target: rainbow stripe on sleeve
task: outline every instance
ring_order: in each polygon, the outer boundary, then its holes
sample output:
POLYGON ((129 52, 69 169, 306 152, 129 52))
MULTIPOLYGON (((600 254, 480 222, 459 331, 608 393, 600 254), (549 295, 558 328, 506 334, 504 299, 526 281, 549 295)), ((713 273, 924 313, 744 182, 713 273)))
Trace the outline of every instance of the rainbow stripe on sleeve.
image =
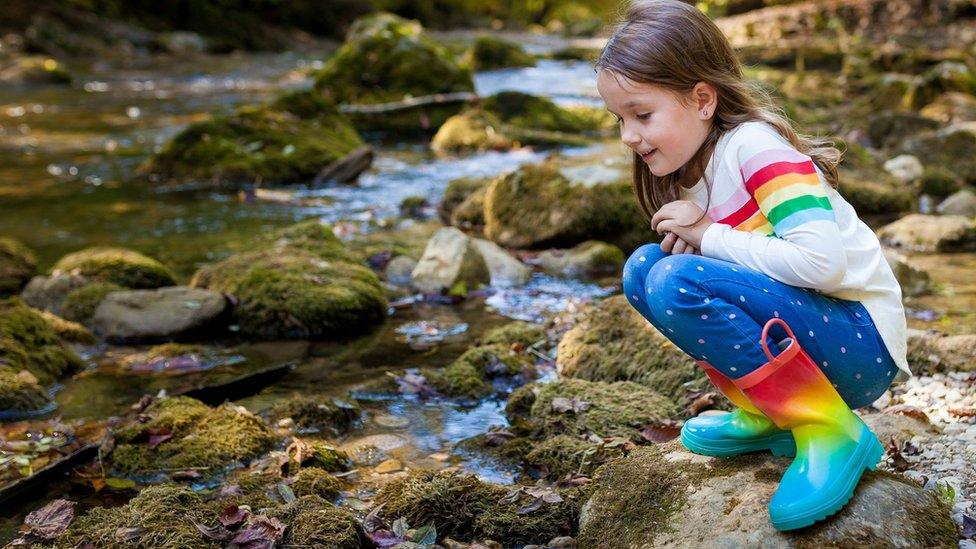
POLYGON ((810 158, 792 149, 772 149, 758 153, 742 164, 740 170, 747 190, 754 198, 759 210, 765 215, 776 234, 781 234, 809 221, 820 220, 835 221, 835 216, 823 185, 813 163, 810 158))

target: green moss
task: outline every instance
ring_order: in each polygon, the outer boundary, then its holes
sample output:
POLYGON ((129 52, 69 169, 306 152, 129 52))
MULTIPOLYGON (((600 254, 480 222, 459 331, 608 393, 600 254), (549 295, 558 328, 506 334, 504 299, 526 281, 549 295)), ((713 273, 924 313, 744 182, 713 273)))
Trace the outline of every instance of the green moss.
POLYGON ((708 387, 707 378, 690 357, 653 328, 627 301, 624 296, 618 295, 591 304, 586 308, 574 327, 565 333, 558 346, 557 363, 561 376, 594 381, 632 381, 668 397, 675 406, 683 407, 688 389, 703 389, 708 387))
POLYGON ((503 91, 484 99, 481 104, 482 109, 497 116, 504 124, 521 129, 574 133, 596 132, 602 127, 590 117, 581 115, 580 112, 562 108, 547 98, 513 91, 503 91))
POLYGON ((506 415, 511 423, 516 426, 527 424, 531 418, 531 411, 541 387, 540 383, 530 383, 517 388, 510 395, 506 404, 506 415))
POLYGON ((534 362, 531 358, 514 351, 509 344, 487 344, 470 348, 447 367, 439 370, 429 370, 424 373, 433 387, 444 395, 474 398, 486 396, 493 391, 489 379, 501 376, 513 376, 532 366, 534 362))
POLYGON ((94 335, 86 328, 80 324, 62 318, 46 310, 44 311, 39 311, 41 315, 55 333, 63 340, 72 343, 91 345, 97 341, 94 335))
POLYGON ((299 395, 290 398, 279 400, 268 410, 268 414, 274 422, 288 417, 294 421, 296 426, 302 429, 313 429, 335 435, 348 431, 361 414, 361 409, 355 404, 324 397, 299 395))
POLYGON ((3 362, 0 362, 0 415, 27 413, 43 410, 53 403, 46 390, 28 376, 19 375, 3 362))
POLYGON ((950 195, 963 188, 963 183, 957 175, 941 166, 925 167, 919 182, 918 190, 920 193, 942 198, 950 195))
POLYGON ((105 298, 110 293, 127 290, 127 288, 111 282, 94 281, 71 291, 67 295, 62 306, 62 313, 66 319, 76 322, 87 323, 92 319, 98 306, 105 298))
POLYGON ((486 185, 491 180, 483 178, 473 178, 468 177, 451 180, 447 185, 442 196, 441 201, 438 205, 438 215, 442 222, 446 224, 451 224, 451 220, 454 210, 470 196, 477 191, 485 189, 486 185))
POLYGON ((116 432, 116 440, 120 442, 112 453, 112 464, 115 469, 127 475, 143 475, 188 468, 200 468, 211 474, 222 470, 227 466, 239 461, 247 461, 271 449, 277 439, 274 434, 260 419, 241 408, 228 404, 212 409, 195 400, 184 397, 175 397, 159 400, 144 411, 140 419, 125 425, 116 432), (150 430, 157 434, 168 432, 174 435, 153 448, 141 442, 151 434, 150 430))
POLYGON ((514 321, 490 330, 484 334, 480 340, 481 344, 486 345, 491 345, 496 344, 505 345, 510 347, 514 345, 527 346, 531 345, 546 339, 547 335, 544 327, 538 324, 521 321, 514 321))
POLYGON ((285 518, 288 525, 284 546, 289 547, 315 547, 341 549, 358 549, 365 546, 364 538, 359 529, 359 524, 354 514, 346 509, 339 508, 314 495, 306 495, 279 512, 285 518))
POLYGON ((971 94, 976 94, 976 73, 964 63, 955 61, 943 61, 920 76, 905 96, 904 104, 907 108, 918 110, 932 102, 945 92, 953 91, 971 94))
MULTIPOLYGON (((903 141, 926 131, 936 129, 940 126, 938 122, 910 112, 891 111, 881 113, 872 117, 868 124, 866 131, 869 138, 877 148, 898 148, 903 141)), ((927 158, 925 164, 931 163, 927 158)))
POLYGON ((895 184, 889 181, 885 182, 883 177, 876 180, 864 179, 845 173, 841 178, 839 191, 859 214, 897 213, 915 210, 915 198, 913 190, 909 186, 895 184))
POLYGON ((610 383, 592 382, 576 379, 563 379, 540 385, 537 397, 531 408, 530 422, 538 439, 563 434, 578 436, 592 434, 602 437, 623 437, 639 440, 639 429, 650 423, 657 423, 677 415, 681 409, 655 391, 641 385, 627 381, 610 383), (551 406, 557 397, 581 404, 586 407, 577 411, 558 411, 551 406))
POLYGON ((72 350, 65 346, 58 334, 41 314, 28 306, 18 297, 0 300, 0 360, 4 361, 16 372, 27 370, 43 385, 49 384, 61 377, 83 367, 84 363, 72 350))
POLYGON ((546 439, 535 445, 525 458, 526 463, 545 466, 548 473, 548 477, 555 480, 563 477, 568 474, 577 474, 590 475, 599 465, 623 454, 619 448, 608 448, 604 445, 592 443, 573 436, 565 435, 558 435, 546 439))
POLYGON ((547 272, 560 276, 576 278, 581 277, 594 277, 618 275, 626 259, 622 251, 616 246, 595 240, 589 240, 567 250, 548 250, 541 253, 537 258, 538 264, 547 272))
POLYGON ((342 483, 323 469, 311 467, 301 469, 295 477, 293 481, 290 485, 296 496, 315 495, 331 501, 338 495, 342 488, 342 483))
POLYGON ((436 151, 460 152, 469 151, 504 150, 511 148, 515 145, 515 138, 509 135, 504 124, 494 115, 477 108, 473 108, 455 115, 444 121, 431 141, 431 148, 436 151))
POLYGON ((535 59, 524 51, 518 44, 494 37, 488 36, 480 36, 475 39, 461 61, 474 71, 482 71, 512 67, 522 67, 535 66, 535 59))
POLYGON ((363 144, 355 130, 331 103, 309 94, 301 96, 285 96, 276 108, 291 109, 301 114, 266 106, 243 107, 231 115, 218 116, 208 121, 193 124, 179 133, 140 167, 141 172, 153 175, 167 181, 202 181, 221 188, 236 188, 242 184, 256 183, 271 184, 292 184, 310 181, 325 167, 339 160, 363 144), (316 112, 314 117, 302 117, 316 112))
POLYGON ((655 446, 638 448, 625 459, 612 461, 598 469, 593 479, 592 490, 593 496, 587 506, 588 512, 587 519, 581 526, 577 543, 583 547, 602 547, 608 544, 631 547, 650 545, 656 534, 668 528, 669 517, 684 507, 687 501, 686 482, 682 482, 680 469, 663 458, 661 450, 655 446))
POLYGON ((12 238, 0 237, 0 297, 4 297, 18 293, 36 272, 36 259, 33 253, 25 246, 12 238))
POLYGON ((366 267, 338 260, 326 260, 301 249, 285 248, 239 254, 219 263, 202 268, 193 277, 190 285, 233 294, 239 301, 233 315, 243 335, 258 339, 335 339, 358 335, 385 320, 387 303, 378 278, 366 267))
POLYGON ((472 193, 453 210, 450 219, 450 224, 454 226, 465 228, 481 227, 485 224, 484 213, 484 200, 486 189, 482 188, 472 193))
POLYGON ((116 547, 123 546, 177 549, 217 548, 221 545, 206 537, 197 529, 196 524, 211 526, 217 517, 202 504, 200 496, 189 489, 166 484, 146 487, 131 501, 120 507, 95 507, 72 522, 66 533, 57 539, 55 546, 64 549, 77 547, 88 543, 98 547, 116 547), (119 537, 120 533, 124 537, 131 536, 128 542, 122 544, 119 537))
POLYGON ((207 351, 202 345, 175 343, 167 343, 165 344, 157 345, 150 348, 147 352, 147 358, 170 358, 192 354, 200 354, 207 351))
MULTIPOLYGON (((354 28, 362 29, 349 34, 349 38, 315 75, 315 88, 338 103, 369 104, 393 102, 408 98, 440 93, 473 92, 472 72, 459 66, 450 51, 418 30, 415 24, 388 14, 376 14, 359 21, 354 28)), ((355 116, 354 121, 357 128, 391 131, 432 131, 460 109, 455 104, 436 107, 421 107, 389 114, 355 116)))
POLYGON ((293 455, 293 459, 289 463, 289 470, 296 475, 300 467, 309 467, 321 469, 330 472, 336 472, 345 471, 349 469, 351 462, 347 454, 343 451, 321 440, 311 440, 305 441, 308 446, 307 451, 302 453, 300 462, 296 461, 297 454, 293 455))
POLYGON ((97 247, 86 249, 66 255, 54 265, 52 272, 76 273, 86 277, 116 284, 124 287, 136 289, 148 289, 177 284, 172 272, 159 262, 140 253, 123 248, 97 247))
MULTIPOLYGON (((524 513, 521 509, 533 502, 534 498, 523 495, 511 504, 497 503, 487 512, 477 517, 475 527, 478 539, 489 539, 497 541, 506 547, 518 547, 527 544, 546 544, 555 537, 571 535, 575 533, 583 496, 579 489, 559 490, 563 501, 556 503, 543 503, 539 509, 530 513, 524 513)), ((506 495, 504 490, 499 490, 499 494, 496 498, 506 495)))
POLYGON ((427 199, 423 196, 409 196, 402 200, 399 206, 400 214, 405 217, 414 218, 422 217, 424 208, 427 206, 427 199))
POLYGON ((479 398, 492 394, 492 387, 482 379, 481 374, 473 365, 465 363, 454 363, 440 370, 430 370, 425 372, 428 381, 437 391, 446 396, 455 397, 479 398))
POLYGON ((354 257, 339 238, 335 235, 332 225, 323 223, 315 218, 273 231, 267 239, 274 247, 282 249, 296 249, 304 251, 326 260, 354 261, 354 257))

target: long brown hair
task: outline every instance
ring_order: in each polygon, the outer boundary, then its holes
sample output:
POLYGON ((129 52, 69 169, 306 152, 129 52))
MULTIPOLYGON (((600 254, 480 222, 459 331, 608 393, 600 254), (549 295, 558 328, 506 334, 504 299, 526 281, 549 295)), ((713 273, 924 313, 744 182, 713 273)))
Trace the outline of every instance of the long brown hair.
POLYGON ((762 121, 771 125, 800 152, 811 157, 830 185, 836 188, 838 180, 837 168, 841 155, 830 140, 798 134, 780 108, 776 107, 768 93, 743 79, 741 65, 726 37, 714 23, 693 5, 677 0, 634 0, 603 49, 595 66, 597 70, 607 70, 636 82, 652 84, 665 88, 686 99, 698 82, 705 82, 715 89, 718 97, 711 130, 702 145, 689 163, 673 173, 660 177, 654 176, 638 154, 634 153, 633 188, 643 213, 650 219, 653 212, 664 204, 679 198, 679 186, 682 181, 696 181, 704 175, 708 159, 722 134, 745 122, 762 121))

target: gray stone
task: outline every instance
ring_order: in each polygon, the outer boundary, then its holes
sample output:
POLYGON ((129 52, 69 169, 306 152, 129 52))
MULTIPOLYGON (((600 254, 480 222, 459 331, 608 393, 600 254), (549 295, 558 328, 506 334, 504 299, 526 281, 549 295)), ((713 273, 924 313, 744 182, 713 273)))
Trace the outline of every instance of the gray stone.
POLYGON ((938 430, 930 424, 919 419, 901 414, 885 413, 873 413, 861 417, 884 444, 894 438, 902 442, 918 437, 919 440, 928 440, 938 434, 938 430))
POLYGON ((490 275, 491 285, 498 287, 511 287, 524 285, 531 278, 532 270, 495 243, 477 238, 472 240, 487 265, 490 275))
POLYGON ((110 293, 98 306, 92 320, 93 329, 111 341, 145 341, 199 337, 201 333, 215 326, 227 308, 227 302, 222 293, 204 289, 174 286, 150 290, 135 290, 110 293))
POLYGON ((963 189, 949 196, 936 207, 937 212, 944 215, 956 215, 970 217, 976 217, 976 193, 968 189, 963 189))
POLYGON ((411 276, 412 272, 417 265, 417 261, 407 256, 400 255, 391 259, 384 270, 384 279, 389 283, 398 286, 409 286, 411 282, 411 276))
POLYGON ((924 252, 941 252, 964 251, 976 249, 976 229, 972 218, 952 215, 941 216, 918 214, 910 214, 878 230, 878 236, 882 242, 896 248, 924 252))
POLYGON ((459 284, 463 284, 466 290, 473 290, 480 284, 489 284, 490 274, 482 255, 469 237, 455 227, 446 227, 439 230, 429 241, 422 257, 412 273, 412 283, 418 290, 428 293, 436 293, 454 288, 459 284))
POLYGON ((915 265, 904 255, 890 248, 884 248, 883 253, 885 258, 893 272, 902 289, 903 297, 912 297, 922 295, 930 292, 932 288, 931 279, 928 272, 915 265))
POLYGON ((64 273, 48 276, 34 276, 20 294, 23 300, 29 305, 35 308, 49 311, 61 316, 63 302, 69 293, 84 286, 89 282, 88 278, 75 274, 64 273))
MULTIPOLYGON (((969 372, 976 371, 976 334, 948 335, 934 334, 919 330, 909 329, 908 334, 908 360, 914 371, 964 371, 969 372)), ((933 396, 937 388, 932 391, 933 396)))
POLYGON ((619 272, 625 260, 624 254, 617 246, 594 240, 589 240, 567 250, 547 250, 539 254, 536 260, 539 266, 545 271, 558 276, 571 277, 579 277, 609 275, 619 272))
POLYGON ((904 183, 909 183, 921 177, 924 169, 922 164, 917 157, 910 155, 900 155, 888 160, 884 164, 884 169, 898 180, 904 183))

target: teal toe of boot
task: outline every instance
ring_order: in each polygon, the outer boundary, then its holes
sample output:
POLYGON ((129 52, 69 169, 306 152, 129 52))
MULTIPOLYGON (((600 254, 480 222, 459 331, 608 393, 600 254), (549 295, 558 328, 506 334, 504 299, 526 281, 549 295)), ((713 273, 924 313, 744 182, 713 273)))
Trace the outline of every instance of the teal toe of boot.
POLYGON ((681 429, 681 443, 690 451, 696 454, 719 457, 733 456, 756 451, 770 451, 776 456, 793 456, 797 453, 793 434, 789 431, 780 429, 764 416, 749 413, 738 408, 729 413, 698 416, 687 421, 681 429))
POLYGON ((861 429, 856 441, 835 431, 811 432, 803 433, 794 431, 800 448, 799 455, 785 473, 777 490, 769 503, 769 510, 772 523, 777 530, 786 531, 805 527, 836 513, 847 504, 866 469, 874 470, 885 452, 876 436, 858 419, 861 429))

